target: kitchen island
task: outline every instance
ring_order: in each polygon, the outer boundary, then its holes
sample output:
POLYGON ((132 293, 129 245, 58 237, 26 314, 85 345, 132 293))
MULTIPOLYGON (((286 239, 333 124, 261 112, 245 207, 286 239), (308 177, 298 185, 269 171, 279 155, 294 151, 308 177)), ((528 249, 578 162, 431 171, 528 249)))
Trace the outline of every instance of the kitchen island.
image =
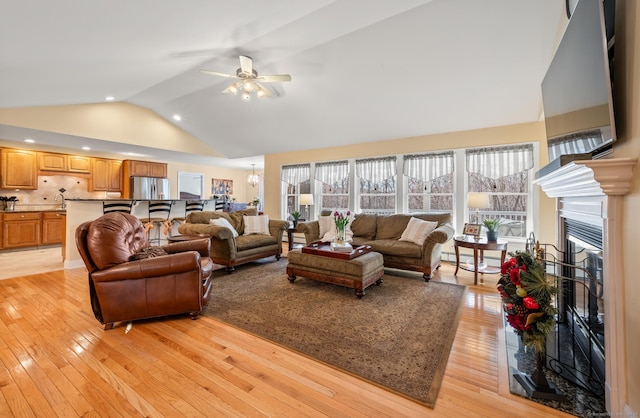
MULTIPOLYGON (((64 269, 71 269, 85 267, 75 244, 75 232, 78 226, 85 222, 94 220, 103 215, 103 202, 113 203, 119 201, 131 201, 131 199, 66 199, 66 237, 68 242, 65 248, 64 261, 64 269)), ((150 200, 135 200, 131 214, 142 219, 148 216, 148 204, 150 200)), ((169 219, 183 217, 185 216, 185 205, 188 200, 171 199, 173 203, 169 219)), ((204 200, 205 206, 203 210, 208 211, 215 211, 215 200, 204 200)))

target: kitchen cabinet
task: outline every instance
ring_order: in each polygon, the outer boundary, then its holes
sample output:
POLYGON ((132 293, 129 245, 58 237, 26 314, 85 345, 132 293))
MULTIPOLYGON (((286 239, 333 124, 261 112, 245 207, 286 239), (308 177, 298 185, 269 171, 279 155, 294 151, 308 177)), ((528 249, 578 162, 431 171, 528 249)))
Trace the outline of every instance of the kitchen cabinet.
POLYGON ((38 152, 38 156, 39 170, 44 171, 74 173, 90 173, 90 163, 91 159, 89 157, 45 152, 38 152))
POLYGON ((132 176, 155 177, 163 178, 167 176, 167 164, 154 162, 131 160, 126 160, 123 162, 124 166, 125 178, 132 176))
POLYGON ((41 221, 41 212, 23 212, 21 213, 5 213, 3 225, 3 249, 11 248, 36 246, 40 244, 41 221))
POLYGON ((7 148, 1 148, 0 153, 1 158, 0 165, 0 188, 5 189, 20 189, 33 190, 37 189, 38 184, 37 173, 37 154, 35 151, 11 149, 7 148))
POLYGON ((92 175, 89 182, 89 191, 97 191, 122 192, 122 161, 109 159, 96 158, 92 158, 91 169, 92 175))
POLYGON ((66 217, 64 213, 60 212, 43 212, 42 214, 41 235, 40 233, 41 239, 40 244, 45 245, 59 244, 64 241, 65 227, 65 223, 66 217))
POLYGON ((91 158, 85 156, 67 155, 68 172, 77 173, 90 173, 91 163, 91 158))
POLYGON ((122 166, 122 174, 123 178, 122 193, 122 198, 131 198, 130 193, 130 182, 129 178, 132 176, 150 177, 163 178, 167 176, 167 164, 154 162, 131 160, 124 160, 122 166))

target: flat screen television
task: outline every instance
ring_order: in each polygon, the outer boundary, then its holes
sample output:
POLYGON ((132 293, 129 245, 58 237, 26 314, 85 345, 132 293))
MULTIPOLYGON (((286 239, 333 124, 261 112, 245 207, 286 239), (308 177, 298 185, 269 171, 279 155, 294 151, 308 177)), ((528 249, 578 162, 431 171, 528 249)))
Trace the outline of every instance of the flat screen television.
POLYGON ((542 95, 549 155, 549 168, 553 169, 573 159, 588 159, 601 157, 609 152, 616 139, 616 135, 612 93, 612 74, 614 34, 613 35, 615 0, 579 0, 571 16, 566 29, 542 83, 542 95))

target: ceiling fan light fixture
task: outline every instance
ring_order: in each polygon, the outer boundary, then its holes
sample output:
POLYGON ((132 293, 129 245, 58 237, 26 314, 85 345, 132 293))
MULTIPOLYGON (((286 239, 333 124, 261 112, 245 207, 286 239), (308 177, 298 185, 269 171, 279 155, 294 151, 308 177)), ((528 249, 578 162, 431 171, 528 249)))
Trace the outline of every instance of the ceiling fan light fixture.
POLYGON ((253 68, 253 63, 251 57, 242 55, 238 58, 240 58, 241 67, 237 69, 235 75, 208 70, 200 69, 200 72, 211 75, 220 76, 228 78, 240 79, 221 92, 235 95, 239 90, 244 100, 249 100, 253 92, 258 98, 274 96, 274 92, 268 88, 262 86, 258 81, 265 83, 280 82, 286 82, 291 81, 291 76, 288 74, 265 75, 259 76, 257 70, 253 68))

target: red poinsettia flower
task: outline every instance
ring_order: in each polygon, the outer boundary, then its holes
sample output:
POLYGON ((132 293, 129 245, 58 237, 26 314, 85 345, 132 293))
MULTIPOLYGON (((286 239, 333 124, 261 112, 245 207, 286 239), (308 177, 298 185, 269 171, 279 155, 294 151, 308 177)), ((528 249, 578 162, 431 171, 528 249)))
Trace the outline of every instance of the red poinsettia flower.
POLYGON ((515 268, 510 271, 510 280, 517 286, 521 286, 520 275, 521 271, 525 270, 526 272, 526 266, 522 265, 515 268))
POLYGON ((533 310, 539 309, 539 305, 532 296, 528 296, 524 298, 523 297, 523 302, 524 306, 528 309, 533 310))
POLYGON ((517 261, 515 257, 513 257, 501 264, 501 271, 502 275, 507 273, 517 265, 517 261))
POLYGON ((511 326, 517 330, 520 330, 527 331, 531 329, 531 327, 526 325, 526 317, 520 314, 513 315, 511 314, 507 314, 507 321, 511 326))

